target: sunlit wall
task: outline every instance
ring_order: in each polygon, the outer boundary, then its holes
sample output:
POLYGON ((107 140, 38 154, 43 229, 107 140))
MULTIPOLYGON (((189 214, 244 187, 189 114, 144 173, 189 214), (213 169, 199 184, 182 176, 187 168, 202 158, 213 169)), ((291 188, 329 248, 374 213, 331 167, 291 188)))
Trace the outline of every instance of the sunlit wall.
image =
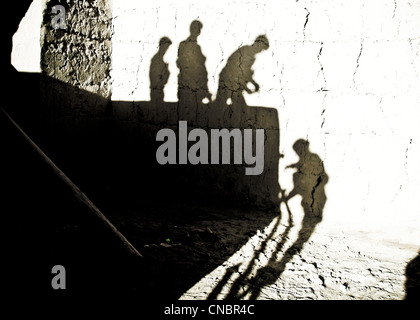
MULTIPOLYGON (((130 0, 121 1, 113 0, 112 68, 112 100, 150 100, 149 75, 150 60, 157 51, 160 38, 167 35, 173 42, 164 58, 169 65, 170 77, 165 89, 165 101, 177 101, 177 50, 179 43, 187 38, 191 21, 198 18, 204 25, 198 41, 206 58, 210 92, 216 96, 219 74, 231 54, 240 46, 251 44, 258 35, 265 34, 271 43, 269 49, 258 55, 254 67, 254 77, 260 86, 260 93, 244 94, 248 105, 276 108, 279 112, 280 152, 284 155, 279 164, 279 180, 281 187, 290 191, 293 187, 293 169, 284 168, 299 159, 291 147, 300 137, 310 141, 310 150, 322 158, 329 181, 325 188, 327 197, 322 225, 334 228, 379 232, 386 238, 418 243, 420 232, 420 204, 417 199, 420 188, 420 131, 418 124, 420 115, 420 1, 293 1, 173 1, 165 0, 150 2, 130 0)), ((12 64, 20 71, 39 72, 39 54, 41 10, 42 0, 33 3, 14 38, 12 64)), ((302 212, 298 196, 289 202, 294 212, 302 212)))
MULTIPOLYGON (((113 100, 150 100, 149 73, 150 60, 157 51, 160 37, 167 36, 173 41, 165 56, 171 74, 165 89, 165 101, 177 101, 177 69, 176 64, 178 45, 189 36, 189 24, 196 18, 204 24, 198 42, 206 59, 210 90, 214 97, 217 91, 219 74, 229 57, 238 47, 251 44, 258 35, 265 34, 271 43, 269 49, 258 55, 254 67, 254 78, 260 85, 260 92, 245 96, 248 105, 272 107, 279 111, 280 151, 284 155, 279 164, 280 186, 290 191, 293 187, 293 170, 284 167, 299 160, 292 148, 293 143, 301 137, 310 141, 310 150, 322 158, 329 181, 326 187, 327 202, 324 211, 323 225, 327 227, 379 232, 383 237, 418 243, 420 231, 420 204, 416 199, 420 186, 420 130, 418 124, 420 117, 420 18, 420 1, 202 1, 169 1, 143 2, 132 1, 113 1, 114 30, 113 41, 113 100)), ((298 196, 290 201, 291 209, 298 215, 302 210, 298 196)))

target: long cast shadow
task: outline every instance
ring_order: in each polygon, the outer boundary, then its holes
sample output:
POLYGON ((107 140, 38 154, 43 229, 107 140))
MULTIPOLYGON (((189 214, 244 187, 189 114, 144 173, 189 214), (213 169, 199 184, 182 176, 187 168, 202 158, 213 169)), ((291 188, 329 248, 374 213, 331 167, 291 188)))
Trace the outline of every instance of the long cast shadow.
MULTIPOLYGON (((249 113, 255 118, 265 114, 272 126, 266 127, 270 138, 266 140, 265 159, 271 159, 262 176, 245 176, 243 165, 163 166, 156 163, 155 153, 158 146, 155 139, 157 131, 163 127, 177 128, 177 103, 163 103, 160 108, 148 101, 133 102, 109 101, 93 94, 45 76, 20 74, 21 78, 27 78, 31 87, 40 86, 42 103, 36 103, 32 95, 33 104, 24 105, 14 104, 13 116, 47 154, 98 207, 145 257, 143 262, 133 262, 101 232, 96 231, 95 221, 84 216, 84 211, 69 205, 71 197, 45 177, 41 178, 31 172, 43 172, 31 157, 24 157, 32 165, 24 164, 29 170, 23 178, 38 181, 47 188, 37 188, 32 184, 19 192, 22 199, 37 199, 24 206, 16 206, 20 221, 30 223, 31 229, 20 235, 22 245, 39 244, 44 250, 33 250, 34 255, 27 256, 34 270, 42 270, 41 276, 30 273, 44 285, 39 287, 39 296, 44 291, 54 293, 49 286, 51 265, 63 263, 70 273, 67 292, 81 292, 86 290, 106 292, 126 291, 147 299, 175 299, 228 258, 258 230, 265 227, 279 211, 269 197, 276 198, 277 174, 276 157, 271 150, 278 150, 278 122, 276 110, 249 106, 249 113), (233 237, 227 242, 222 241, 225 233, 220 230, 209 231, 199 226, 206 221, 225 222, 233 227, 233 237), (100 116, 94 117, 71 113, 75 106, 80 110, 105 110, 100 116), (43 219, 29 219, 31 212, 43 212, 43 219), (97 271, 94 276, 85 270, 90 266, 97 271), (262 184, 265 194, 258 193, 262 184), (160 244, 170 239, 166 247, 160 244), (275 187, 269 191, 268 185, 275 187)), ((12 171, 19 170, 17 161, 9 161, 8 168, 12 171)), ((233 127, 225 119, 221 128, 233 127)), ((4 214, 12 214, 9 208, 4 208, 4 214)), ((209 130, 215 126, 201 127, 209 130)))
POLYGON ((261 293, 261 289, 265 286, 275 283, 284 271, 288 262, 292 260, 293 256, 299 254, 315 230, 316 226, 322 221, 323 214, 323 210, 326 201, 325 186, 328 181, 328 176, 325 171, 323 162, 320 157, 309 150, 309 141, 300 139, 294 143, 293 148, 299 157, 299 161, 288 167, 297 169, 293 176, 294 189, 282 200, 286 202, 293 197, 297 195, 301 196, 301 203, 304 213, 302 224, 298 237, 295 241, 285 252, 281 261, 276 260, 277 250, 273 253, 266 266, 258 270, 256 275, 253 281, 251 299, 257 299, 261 293))
MULTIPOLYGON (((275 249, 270 252, 270 257, 265 266, 258 268, 254 277, 251 273, 258 264, 255 263, 259 253, 265 251, 269 241, 273 240, 280 222, 280 217, 271 232, 265 238, 259 250, 254 253, 254 255, 245 271, 241 273, 231 286, 226 299, 230 300, 241 299, 249 295, 251 300, 256 300, 260 295, 262 289, 266 286, 274 284, 279 278, 284 271, 288 262, 292 260, 295 255, 299 254, 315 230, 316 226, 322 221, 322 212, 326 201, 325 190, 325 186, 328 181, 328 176, 325 172, 323 163, 319 156, 309 151, 309 142, 301 139, 296 141, 293 147, 299 158, 298 162, 287 167, 292 168, 296 168, 297 172, 293 174, 294 188, 287 196, 283 194, 281 201, 285 203, 288 213, 289 220, 288 225, 280 236, 281 240, 277 242, 275 249), (283 254, 282 258, 278 260, 278 254, 282 252, 287 240, 292 227, 293 227, 292 214, 287 202, 296 195, 301 195, 301 203, 304 213, 301 227, 298 237, 294 242, 283 254)), ((221 288, 217 287, 218 292, 212 292, 211 297, 215 297, 220 292, 221 288)), ((229 279, 222 279, 226 284, 229 279)), ((226 273, 226 277, 231 275, 226 273)))
MULTIPOLYGON (((279 212, 280 201, 278 197, 279 125, 277 110, 273 108, 247 106, 241 94, 251 82, 255 92, 259 87, 252 78, 252 66, 255 60, 255 55, 268 47, 268 39, 260 35, 252 45, 241 48, 229 58, 220 80, 218 99, 205 105, 201 99, 208 97, 207 72, 203 67, 205 58, 197 42, 197 38, 203 26, 198 22, 192 22, 190 37, 179 47, 178 64, 180 70, 179 103, 167 103, 161 97, 168 78, 168 69, 162 58, 171 40, 163 38, 150 70, 151 90, 151 101, 112 101, 48 77, 45 73, 39 76, 20 74, 18 78, 25 79, 33 91, 30 97, 33 103, 24 105, 16 104, 11 112, 46 152, 74 181, 145 256, 145 260, 139 265, 120 255, 118 249, 107 250, 106 244, 97 254, 103 258, 106 277, 100 287, 111 290, 118 288, 133 290, 141 288, 137 293, 147 299, 176 298, 229 257, 258 230, 266 227, 279 212), (177 131, 179 120, 187 120, 189 128, 202 128, 208 132, 213 128, 265 129, 264 170, 260 176, 245 176, 243 164, 161 166, 156 161, 156 133, 162 128, 171 128, 177 131), (226 243, 222 242, 223 232, 201 229, 193 231, 205 221, 227 221, 233 227, 235 236, 226 243), (119 277, 123 272, 120 267, 111 272, 118 259, 118 265, 127 266, 123 282, 119 277), (238 79, 239 87, 233 89, 230 74, 238 79), (243 223, 244 218, 249 219, 250 223, 243 223)), ((84 221, 68 222, 73 209, 61 210, 55 207, 47 212, 41 224, 33 224, 41 230, 58 230, 64 250, 49 252, 49 260, 63 259, 76 270, 74 277, 80 276, 80 281, 73 281, 73 291, 82 291, 88 278, 83 275, 85 261, 81 260, 76 250, 70 250, 72 242, 77 241, 77 248, 83 248, 85 241, 95 243, 104 239, 100 232, 79 238, 77 228, 84 221), (55 225, 54 215, 58 211, 65 211, 59 226, 55 225)), ((310 230, 313 226, 308 217, 303 224, 310 230)), ((308 239, 313 230, 300 238, 301 243, 308 239)), ((32 189, 34 199, 41 199, 39 192, 32 189)), ((57 187, 58 199, 67 198, 57 187)), ((55 206, 64 205, 65 201, 57 200, 55 206)), ((34 209, 42 207, 42 200, 34 209)), ((316 206, 313 202, 309 205, 313 210, 316 206)), ((26 236, 22 241, 31 241, 26 236)), ((56 238, 52 233, 51 241, 56 238)))

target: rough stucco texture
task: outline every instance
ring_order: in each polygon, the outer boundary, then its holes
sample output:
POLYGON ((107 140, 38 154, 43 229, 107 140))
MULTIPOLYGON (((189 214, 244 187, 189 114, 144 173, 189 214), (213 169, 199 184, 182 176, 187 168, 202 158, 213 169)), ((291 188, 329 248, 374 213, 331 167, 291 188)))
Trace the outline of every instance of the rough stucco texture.
MULTIPOLYGON (((44 74, 53 79, 69 85, 74 88, 81 89, 107 99, 110 95, 111 89, 111 78, 110 74, 111 62, 111 41, 112 27, 111 12, 108 2, 103 0, 87 1, 75 1, 69 0, 60 2, 48 0, 44 14, 41 68, 44 74), (54 30, 51 25, 54 16, 51 12, 53 5, 62 4, 66 9, 66 29, 54 30)), ((96 116, 100 115, 105 111, 106 101, 97 104, 94 110, 87 108, 92 103, 86 103, 83 97, 77 97, 72 90, 66 93, 64 89, 55 88, 63 95, 62 101, 72 101, 72 105, 65 104, 74 110, 73 116, 92 115, 96 116)), ((49 90, 53 88, 50 84, 49 90)), ((70 109, 66 113, 71 113, 70 109)))
MULTIPOLYGON (((168 64, 169 78, 164 90, 164 102, 177 103, 177 82, 179 70, 176 63, 179 44, 189 36, 189 24, 196 18, 204 25, 198 40, 204 56, 208 77, 208 89, 215 99, 220 74, 231 54, 241 46, 250 45, 258 35, 265 34, 271 43, 268 50, 258 55, 253 66, 255 79, 260 86, 260 93, 245 94, 246 105, 275 109, 278 115, 279 150, 284 156, 278 167, 278 181, 283 189, 293 190, 293 171, 285 167, 299 160, 292 146, 299 138, 310 141, 310 151, 320 157, 330 180, 325 187, 326 199, 323 223, 344 228, 350 226, 362 230, 379 230, 410 241, 419 233, 419 203, 416 199, 420 183, 420 132, 418 127, 420 95, 418 89, 420 85, 420 2, 399 0, 375 1, 202 1, 160 1, 151 3, 128 0, 112 2, 104 1, 68 1, 68 26, 65 32, 48 30, 45 35, 42 63, 43 70, 47 75, 76 87, 84 89, 104 97, 110 97, 112 80, 112 98, 115 115, 128 126, 156 116, 163 117, 162 124, 168 121, 173 125, 180 114, 173 105, 168 113, 156 115, 155 110, 141 109, 138 104, 125 104, 120 101, 150 101, 149 69, 151 60, 158 50, 159 40, 165 36, 173 41, 163 60, 168 64)), ((296 197, 289 204, 294 212, 303 211, 296 197)), ((211 125, 197 123, 198 128, 211 125)))
MULTIPOLYGON (((259 54, 253 66, 255 80, 260 84, 260 93, 244 95, 248 105, 275 108, 279 116, 280 152, 285 155, 279 164, 279 180, 281 187, 290 191, 293 187, 293 171, 285 167, 299 160, 292 146, 299 139, 307 139, 310 143, 310 150, 322 159, 329 180, 325 188, 327 198, 324 210, 324 224, 330 223, 334 227, 381 231, 408 239, 419 232, 414 226, 419 224, 419 202, 415 200, 419 189, 420 134, 417 121, 419 117, 420 57, 419 53, 420 37, 420 1, 254 1, 202 2, 188 1, 181 3, 167 0, 151 3, 139 3, 135 1, 113 2, 114 25, 113 48, 113 100, 149 100, 148 72, 153 55, 157 52, 159 39, 165 35, 173 41, 165 57, 170 74, 165 90, 165 101, 177 101, 177 89, 178 69, 176 64, 179 44, 187 38, 191 21, 198 19, 204 25, 198 40, 206 60, 209 90, 215 97, 220 74, 231 54, 241 46, 250 44, 259 34, 265 34, 271 43, 268 50, 259 54)), ((299 199, 295 198, 289 204, 294 212, 301 211, 299 199)))

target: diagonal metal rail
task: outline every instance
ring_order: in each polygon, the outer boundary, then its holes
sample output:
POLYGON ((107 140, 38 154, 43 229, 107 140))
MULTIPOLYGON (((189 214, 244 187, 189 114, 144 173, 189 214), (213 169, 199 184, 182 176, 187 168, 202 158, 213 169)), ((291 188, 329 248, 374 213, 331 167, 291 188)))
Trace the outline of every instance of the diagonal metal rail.
POLYGON ((37 145, 24 131, 10 116, 1 106, 0 109, 1 111, 28 143, 36 152, 42 159, 53 171, 71 190, 75 198, 89 209, 102 223, 123 245, 127 249, 129 253, 133 254, 134 256, 143 257, 137 250, 118 230, 105 216, 96 206, 69 178, 37 145))

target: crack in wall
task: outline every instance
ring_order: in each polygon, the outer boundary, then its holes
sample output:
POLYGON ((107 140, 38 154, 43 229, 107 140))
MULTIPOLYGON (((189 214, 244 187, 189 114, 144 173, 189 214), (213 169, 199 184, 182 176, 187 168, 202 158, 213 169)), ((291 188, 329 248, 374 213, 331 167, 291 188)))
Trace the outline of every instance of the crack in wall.
POLYGON ((284 95, 283 79, 284 73, 284 63, 282 63, 282 68, 281 68, 279 80, 280 84, 280 94, 282 99, 283 105, 284 108, 286 104, 286 103, 284 95))
POLYGON ((353 78, 352 80, 353 86, 356 90, 356 84, 355 77, 356 79, 356 74, 360 65, 360 60, 363 50, 363 41, 362 39, 360 46, 360 48, 358 56, 356 62, 356 66, 355 70, 353 74, 353 78))
POLYGON ((323 65, 321 61, 321 56, 323 49, 323 42, 321 41, 320 45, 320 49, 317 56, 317 59, 320 66, 320 72, 323 78, 324 84, 324 86, 319 90, 322 91, 326 91, 329 90, 325 87, 327 87, 327 83, 324 71, 324 69, 323 65))
MULTIPOLYGON (((413 139, 411 137, 409 140, 409 143, 405 150, 404 155, 405 153, 404 165, 403 163, 404 169, 404 173, 406 177, 405 181, 408 181, 409 179, 408 166, 408 162, 410 147, 412 143, 413 139)), ((404 186, 403 184, 400 184, 399 187, 392 200, 393 203, 395 200, 401 192, 404 186)))
POLYGON ((320 185, 322 180, 322 176, 318 176, 317 181, 311 192, 311 197, 312 201, 310 205, 311 211, 314 212, 315 195, 315 193, 317 189, 320 185))
POLYGON ((303 28, 303 32, 304 40, 306 40, 306 27, 308 23, 309 19, 310 13, 306 7, 303 9, 307 12, 304 25, 303 28))
POLYGON ((394 135, 394 130, 392 125, 391 124, 391 123, 386 115, 386 114, 383 109, 382 106, 383 97, 381 97, 378 103, 379 108, 381 112, 391 131, 391 134, 394 135))
POLYGON ((322 102, 322 107, 323 109, 321 113, 322 121, 321 125, 321 129, 322 129, 325 123, 326 119, 326 117, 324 115, 326 111, 325 105, 325 101, 327 94, 325 91, 324 96, 322 102))
POLYGON ((398 1, 394 0, 394 7, 392 19, 393 18, 394 20, 396 12, 397 8, 397 2, 398 1))
POLYGON ((406 148, 405 153, 405 161, 404 163, 405 173, 408 179, 408 172, 407 168, 408 164, 408 155, 410 147, 412 144, 412 140, 414 139, 410 138, 409 140, 409 144, 406 148))

